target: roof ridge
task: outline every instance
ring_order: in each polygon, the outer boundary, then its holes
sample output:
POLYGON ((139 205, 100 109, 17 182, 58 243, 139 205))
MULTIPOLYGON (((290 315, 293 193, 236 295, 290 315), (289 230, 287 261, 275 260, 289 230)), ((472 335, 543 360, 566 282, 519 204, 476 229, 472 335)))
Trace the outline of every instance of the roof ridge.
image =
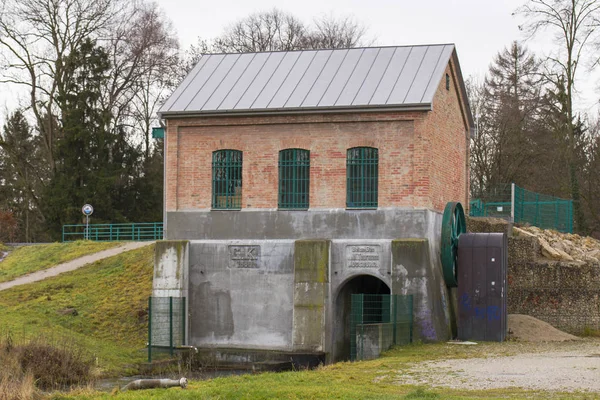
POLYGON ((445 46, 449 46, 447 45, 455 46, 455 43, 432 43, 430 44, 402 45, 391 45, 369 46, 348 47, 338 48, 307 49, 285 50, 269 50, 253 52, 236 53, 234 52, 202 53, 201 56, 227 55, 238 54, 244 54, 249 53, 249 54, 272 53, 280 53, 284 52, 289 53, 293 52, 316 51, 335 51, 356 49, 389 48, 414 47, 422 47, 445 46))

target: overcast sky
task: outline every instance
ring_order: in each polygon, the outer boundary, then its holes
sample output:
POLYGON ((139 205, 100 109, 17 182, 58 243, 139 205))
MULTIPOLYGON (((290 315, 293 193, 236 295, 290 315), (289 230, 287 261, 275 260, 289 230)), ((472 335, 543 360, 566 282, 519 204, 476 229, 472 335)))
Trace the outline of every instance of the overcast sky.
MULTIPOLYGON (((183 49, 196 42, 198 38, 211 39, 220 34, 226 26, 252 13, 277 8, 293 14, 307 23, 314 17, 325 15, 353 16, 367 27, 369 35, 376 45, 395 45, 452 43, 456 45, 464 77, 475 76, 482 79, 496 53, 515 40, 525 39, 517 26, 524 21, 511 15, 526 0, 276 0, 229 0, 225 1, 181 0, 156 0, 166 15, 172 22, 177 32, 183 49)), ((582 70, 579 83, 580 93, 576 106, 580 111, 593 111, 600 95, 597 78, 589 76, 588 71, 582 70)), ((552 49, 552 35, 545 35, 525 43, 539 56, 547 55, 552 49)), ((7 93, 0 92, 0 123, 4 120, 5 107, 11 108, 13 101, 7 100, 7 93)), ((8 89, 0 86, 1 91, 8 89)))

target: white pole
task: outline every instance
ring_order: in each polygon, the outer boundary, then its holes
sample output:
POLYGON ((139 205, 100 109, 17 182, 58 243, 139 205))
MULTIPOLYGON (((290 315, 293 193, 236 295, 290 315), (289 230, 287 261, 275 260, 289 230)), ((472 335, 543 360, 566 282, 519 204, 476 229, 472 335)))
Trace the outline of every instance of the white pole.
POLYGON ((515 213, 515 186, 514 182, 512 183, 511 184, 511 222, 514 223, 515 221, 515 217, 514 219, 515 213))
POLYGON ((85 239, 88 240, 89 240, 89 215, 86 214, 86 232, 85 239))

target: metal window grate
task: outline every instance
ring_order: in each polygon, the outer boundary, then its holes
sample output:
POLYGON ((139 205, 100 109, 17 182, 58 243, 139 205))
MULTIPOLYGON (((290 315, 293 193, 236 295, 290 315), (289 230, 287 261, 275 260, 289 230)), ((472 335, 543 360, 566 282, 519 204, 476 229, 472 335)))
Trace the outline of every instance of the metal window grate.
POLYGON ((212 209, 240 209, 242 197, 242 165, 243 157, 241 151, 233 150, 220 150, 213 152, 212 165, 212 209))
POLYGON ((286 149, 279 152, 279 184, 278 207, 286 209, 307 209, 309 205, 310 160, 310 151, 301 149, 286 149))
POLYGON ((378 205, 378 149, 367 147, 352 148, 347 150, 347 208, 376 208, 378 205))

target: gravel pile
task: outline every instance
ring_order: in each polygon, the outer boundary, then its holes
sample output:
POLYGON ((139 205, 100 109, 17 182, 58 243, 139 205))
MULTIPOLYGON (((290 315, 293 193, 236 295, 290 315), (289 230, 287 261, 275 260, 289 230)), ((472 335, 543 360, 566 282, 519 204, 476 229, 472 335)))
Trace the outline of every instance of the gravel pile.
POLYGON ((580 340, 580 338, 557 329, 545 322, 531 316, 518 314, 508 314, 508 323, 509 333, 511 338, 517 340, 529 342, 557 342, 575 340, 580 340))

